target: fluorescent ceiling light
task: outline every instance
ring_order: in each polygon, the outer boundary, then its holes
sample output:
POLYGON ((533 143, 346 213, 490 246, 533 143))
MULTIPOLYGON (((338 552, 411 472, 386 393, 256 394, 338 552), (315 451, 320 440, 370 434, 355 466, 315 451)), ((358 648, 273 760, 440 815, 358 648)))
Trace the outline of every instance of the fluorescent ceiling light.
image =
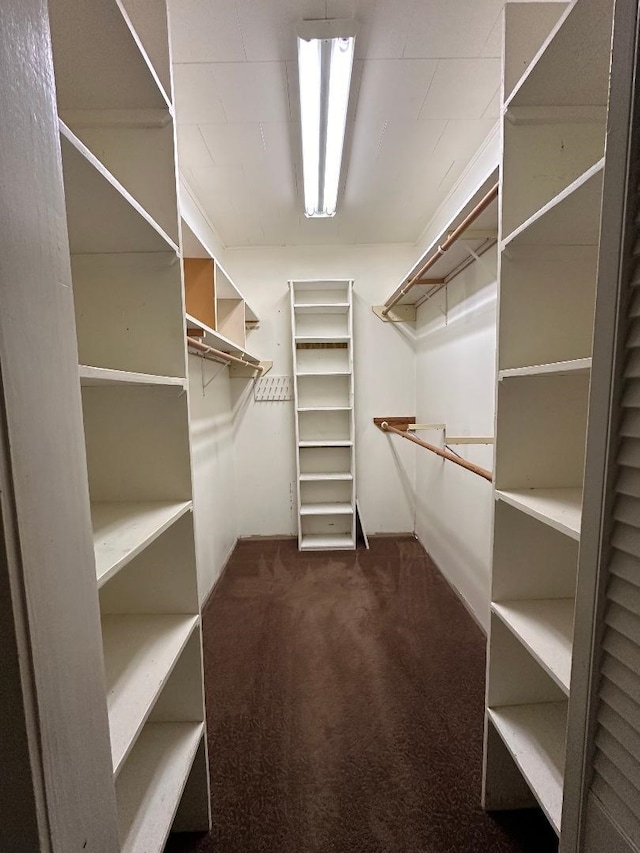
POLYGON ((335 216, 355 43, 355 23, 349 20, 304 21, 298 28, 298 56, 305 208, 306 217, 326 217, 335 216))

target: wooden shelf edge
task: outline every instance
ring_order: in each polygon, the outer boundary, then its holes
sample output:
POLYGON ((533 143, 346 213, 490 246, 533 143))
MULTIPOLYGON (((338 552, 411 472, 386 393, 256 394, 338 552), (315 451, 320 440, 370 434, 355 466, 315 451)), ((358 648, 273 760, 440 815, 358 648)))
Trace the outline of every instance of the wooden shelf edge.
POLYGON ((496 500, 500 500, 508 504, 541 522, 578 541, 580 537, 580 523, 576 524, 555 514, 545 511, 543 501, 549 498, 565 505, 565 510, 575 514, 576 496, 581 493, 581 489, 573 488, 571 489, 539 489, 509 490, 496 490, 495 494, 496 500))
POLYGON ((133 372, 109 368, 96 367, 87 365, 79 365, 79 376, 83 387, 118 386, 124 385, 177 387, 183 389, 187 387, 189 381, 185 378, 133 372))

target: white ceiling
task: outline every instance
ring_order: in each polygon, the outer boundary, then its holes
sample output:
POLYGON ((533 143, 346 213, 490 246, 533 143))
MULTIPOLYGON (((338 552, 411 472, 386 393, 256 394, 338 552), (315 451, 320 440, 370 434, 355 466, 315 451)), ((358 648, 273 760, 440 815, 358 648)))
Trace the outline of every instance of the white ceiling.
POLYGON ((180 168, 226 246, 400 242, 414 242, 497 120, 500 75, 501 13, 504 0, 170 0, 180 168), (307 220, 303 212, 295 27, 298 19, 354 17, 359 26, 338 212, 332 220, 307 220))

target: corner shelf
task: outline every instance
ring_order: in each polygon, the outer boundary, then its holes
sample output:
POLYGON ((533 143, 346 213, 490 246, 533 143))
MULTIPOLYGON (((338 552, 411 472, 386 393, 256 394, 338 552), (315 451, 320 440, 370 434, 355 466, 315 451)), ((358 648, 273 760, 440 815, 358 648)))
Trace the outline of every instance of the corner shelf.
POLYGON ((146 724, 116 783, 122 853, 145 853, 163 850, 195 757, 203 737, 204 727, 203 723, 185 722, 155 722, 146 724))
POLYGON ((201 330, 204 334, 202 339, 204 343, 222 351, 234 355, 238 355, 257 366, 260 364, 260 359, 250 353, 244 348, 237 343, 227 338, 204 323, 191 315, 185 314, 188 327, 192 327, 201 330))
POLYGON ((496 490, 496 499, 504 502, 576 540, 580 540, 580 531, 582 496, 582 489, 575 488, 542 489, 538 488, 519 490, 496 490))
POLYGON ((543 702, 519 705, 489 708, 488 715, 525 779, 558 834, 560 830, 562 805, 567 702, 543 702))
POLYGON ((496 602, 492 604, 491 609, 524 645, 543 668, 568 696, 570 684, 574 609, 575 599, 535 599, 529 600, 496 602))
POLYGON ((114 775, 118 774, 165 683, 198 623, 198 616, 109 614, 102 617, 102 629, 107 687, 107 697, 114 775))

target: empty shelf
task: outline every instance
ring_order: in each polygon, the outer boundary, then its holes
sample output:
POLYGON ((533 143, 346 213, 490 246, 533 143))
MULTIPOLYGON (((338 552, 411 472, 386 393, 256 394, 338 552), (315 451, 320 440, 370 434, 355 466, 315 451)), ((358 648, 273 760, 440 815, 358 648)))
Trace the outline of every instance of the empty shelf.
POLYGON ((187 386, 187 378, 138 373, 112 369, 80 365, 79 370, 80 381, 82 386, 123 385, 159 385, 174 386, 182 389, 187 386))
POLYGON ((303 534, 300 543, 300 550, 325 550, 348 549, 353 549, 355 545, 353 538, 350 534, 303 534))
POLYGON ((170 615, 103 615, 102 632, 107 688, 107 701, 114 775, 118 773, 123 762, 131 749, 155 702, 198 621, 198 616, 170 615))
POLYGON ((582 497, 582 490, 578 488, 567 488, 545 489, 539 488, 522 490, 496 491, 496 499, 501 500, 574 539, 579 540, 580 536, 582 497))
POLYGON ((567 702, 551 702, 493 708, 488 711, 489 717, 557 833, 560 829, 562 805, 567 708, 567 702))
POLYGON ((299 443, 299 447, 349 447, 353 445, 353 442, 349 440, 301 440, 299 443))
POLYGON ((314 406, 298 407, 298 412, 319 412, 342 411, 350 411, 352 407, 350 406, 346 405, 344 406, 314 406))
POLYGON ((344 334, 340 335, 296 335, 295 338, 296 343, 349 343, 351 339, 350 335, 344 334))
POLYGON ((340 481, 346 481, 353 480, 353 474, 349 472, 330 472, 325 473, 306 473, 300 474, 300 481, 303 482, 340 481))
POLYGON ((343 514, 347 515, 353 513, 353 507, 351 503, 347 502, 334 502, 330 503, 312 503, 300 504, 300 515, 332 515, 343 514))
POLYGON ((538 376, 551 374, 556 376, 567 375, 573 375, 581 373, 588 373, 591 369, 591 358, 583 358, 567 361, 550 363, 503 370, 499 371, 499 380, 516 377, 533 376, 538 376))
POLYGON ((193 506, 190 500, 180 502, 95 502, 91 506, 96 567, 98 586, 103 584, 159 536, 193 506))
POLYGON ((599 234, 604 158, 602 158, 504 239, 502 248, 523 245, 597 245, 599 234))
POLYGON ((296 375, 299 377, 316 376, 314 377, 337 376, 346 376, 351 374, 351 370, 347 368, 343 369, 329 370, 318 370, 314 371, 310 370, 297 370, 296 375))
POLYGON ((305 303, 294 303, 294 310, 298 313, 302 314, 306 313, 331 314, 329 313, 346 314, 350 307, 348 302, 338 302, 330 303, 317 303, 313 304, 305 303))
POLYGON ((178 252, 178 247, 150 215, 74 134, 63 122, 59 120, 70 250, 72 254, 116 253, 121 252, 178 252))
POLYGON ((238 344, 189 314, 185 314, 187 325, 187 335, 190 326, 196 328, 204 332, 203 343, 214 348, 227 353, 235 355, 241 355, 243 359, 247 360, 253 364, 260 365, 260 359, 248 353, 246 349, 238 344))
POLYGON ((529 651, 545 670, 564 691, 568 696, 570 683, 573 631, 574 599, 539 599, 501 602, 492 604, 492 609, 529 651))
POLYGON ((163 849, 167 838, 203 734, 203 724, 190 722, 160 722, 146 724, 117 781, 116 789, 122 853, 144 853, 163 849))

